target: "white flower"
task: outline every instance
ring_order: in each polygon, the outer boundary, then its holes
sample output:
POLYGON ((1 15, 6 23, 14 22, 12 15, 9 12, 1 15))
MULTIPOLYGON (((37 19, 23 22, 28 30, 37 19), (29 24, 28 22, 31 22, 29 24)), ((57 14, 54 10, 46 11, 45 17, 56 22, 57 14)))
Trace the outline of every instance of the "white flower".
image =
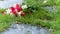
POLYGON ((48 1, 46 0, 44 1, 42 2, 45 3, 48 1))
POLYGON ((27 5, 23 5, 22 8, 23 9, 27 8, 27 5))
POLYGON ((10 14, 11 10, 9 9, 7 9, 6 12, 6 14, 10 14))
POLYGON ((13 13, 8 14, 11 16, 13 16, 13 13))
POLYGON ((20 15, 23 11, 21 11, 16 14, 20 15))

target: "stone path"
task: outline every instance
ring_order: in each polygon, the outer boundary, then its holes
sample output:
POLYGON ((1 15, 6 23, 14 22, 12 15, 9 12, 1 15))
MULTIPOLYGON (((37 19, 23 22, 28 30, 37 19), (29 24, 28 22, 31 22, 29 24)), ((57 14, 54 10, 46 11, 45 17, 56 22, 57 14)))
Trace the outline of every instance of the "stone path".
POLYGON ((2 34, 49 34, 48 31, 48 29, 36 27, 36 26, 27 25, 23 24, 19 25, 17 24, 13 24, 9 29, 1 33, 2 34))

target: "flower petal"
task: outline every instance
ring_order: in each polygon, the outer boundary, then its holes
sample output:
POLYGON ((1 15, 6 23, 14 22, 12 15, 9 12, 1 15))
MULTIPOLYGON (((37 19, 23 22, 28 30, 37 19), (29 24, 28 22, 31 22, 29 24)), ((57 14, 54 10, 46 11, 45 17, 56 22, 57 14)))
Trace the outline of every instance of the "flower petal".
POLYGON ((27 8, 27 5, 23 5, 22 8, 23 9, 27 8))

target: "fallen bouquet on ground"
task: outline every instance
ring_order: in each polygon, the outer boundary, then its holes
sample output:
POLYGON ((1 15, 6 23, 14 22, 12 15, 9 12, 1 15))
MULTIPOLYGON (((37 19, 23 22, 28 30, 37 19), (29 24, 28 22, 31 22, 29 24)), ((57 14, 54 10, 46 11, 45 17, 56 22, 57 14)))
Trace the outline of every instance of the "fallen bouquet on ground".
POLYGON ((30 14, 34 11, 31 11, 35 9, 30 7, 26 6, 28 5, 23 5, 21 6, 20 4, 16 4, 11 7, 7 9, 3 12, 1 13, 3 14, 7 14, 11 16, 13 15, 16 16, 24 16, 26 14, 30 14))

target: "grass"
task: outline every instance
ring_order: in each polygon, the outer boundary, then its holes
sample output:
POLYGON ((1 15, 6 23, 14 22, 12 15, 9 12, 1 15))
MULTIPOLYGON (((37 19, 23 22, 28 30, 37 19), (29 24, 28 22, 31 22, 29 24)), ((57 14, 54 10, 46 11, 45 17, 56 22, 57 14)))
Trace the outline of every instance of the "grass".
POLYGON ((58 7, 57 6, 57 11, 58 11, 56 15, 55 14, 56 18, 56 22, 53 24, 55 24, 54 28, 55 30, 54 34, 57 33, 55 34, 60 34, 60 9, 59 11, 60 8, 58 7))
POLYGON ((9 27, 10 27, 11 23, 13 22, 12 17, 7 15, 2 15, 0 12, 0 32, 4 31, 5 30, 9 27))
POLYGON ((8 23, 0 23, 0 32, 1 32, 7 29, 8 27, 9 29, 10 24, 8 23))

